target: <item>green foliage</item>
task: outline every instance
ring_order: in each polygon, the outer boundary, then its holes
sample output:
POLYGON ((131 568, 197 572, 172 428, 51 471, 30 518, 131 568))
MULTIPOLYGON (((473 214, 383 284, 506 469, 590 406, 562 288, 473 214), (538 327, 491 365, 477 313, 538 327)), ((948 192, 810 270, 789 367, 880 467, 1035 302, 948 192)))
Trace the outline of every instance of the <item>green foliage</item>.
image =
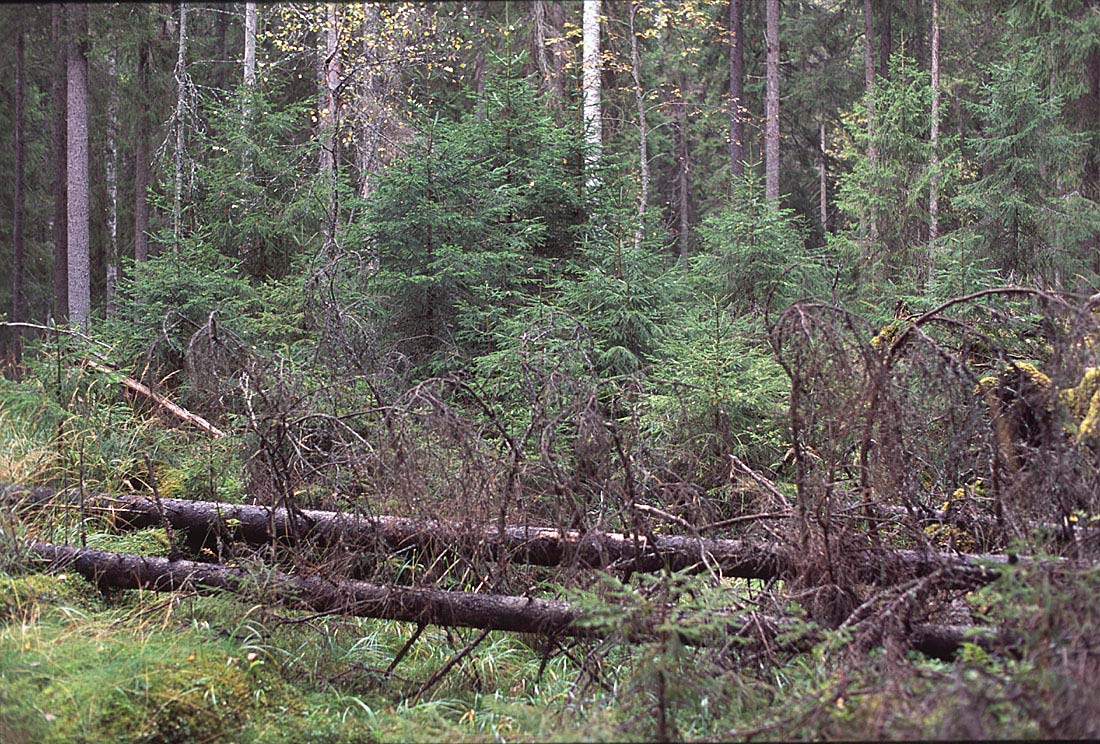
POLYGON ((991 257, 1001 269, 1029 275, 1041 274, 1053 279, 1055 273, 1073 274, 1094 258, 1081 255, 1079 248, 1084 239, 1100 229, 1100 208, 1077 192, 1078 177, 1074 165, 1081 160, 1085 139, 1069 131, 1060 117, 1061 99, 1046 93, 1044 83, 1038 74, 1042 51, 1027 42, 1020 42, 1015 54, 990 66, 990 81, 971 109, 986 122, 985 132, 967 142, 988 172, 961 188, 954 205, 967 213, 971 226, 963 230, 974 249, 991 257))
POLYGON ((691 257, 687 276, 692 294, 713 299, 722 307, 728 306, 740 312, 756 312, 779 309, 796 299, 821 289, 821 266, 806 252, 804 228, 793 211, 767 202, 759 179, 751 172, 735 186, 732 204, 704 221, 699 230, 701 249, 699 254, 691 257))

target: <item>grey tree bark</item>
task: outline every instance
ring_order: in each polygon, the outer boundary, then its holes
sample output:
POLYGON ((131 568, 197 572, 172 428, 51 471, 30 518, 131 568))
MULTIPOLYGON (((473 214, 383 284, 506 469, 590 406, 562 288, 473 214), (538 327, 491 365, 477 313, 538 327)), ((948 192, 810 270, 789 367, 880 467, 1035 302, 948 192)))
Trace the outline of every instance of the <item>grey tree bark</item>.
POLYGON ((243 66, 243 85, 250 90, 255 88, 256 81, 256 46, 257 24, 257 6, 255 2, 245 2, 245 21, 243 66))
MULTIPOLYGON (((25 32, 22 19, 17 22, 15 56, 14 128, 14 153, 15 157, 13 235, 11 321, 24 323, 27 319, 25 284, 25 180, 25 32)), ((13 335, 12 342, 13 359, 19 360, 21 343, 21 332, 17 330, 13 335)))
POLYGON ((930 145, 931 152, 930 165, 929 197, 928 276, 930 282, 933 278, 936 264, 937 240, 939 236, 939 181, 940 87, 940 41, 939 0, 932 0, 931 92, 932 96, 931 104, 930 145))
POLYGON ((596 172, 601 158, 602 144, 601 82, 602 66, 600 36, 600 16, 601 4, 600 0, 584 0, 582 26, 582 79, 584 135, 586 146, 585 168, 586 172, 586 183, 589 189, 595 188, 599 182, 596 172))
POLYGON ((87 32, 87 6, 73 5, 69 9, 70 24, 66 56, 68 77, 67 114, 67 154, 68 300, 68 318, 70 323, 88 329, 91 305, 90 286, 89 148, 88 129, 88 63, 83 40, 87 32))
MULTIPOLYGON (((149 158, 147 140, 148 115, 145 97, 138 103, 138 115, 135 129, 134 160, 134 203, 133 207, 134 223, 134 259, 138 264, 148 260, 148 237, 149 221, 147 195, 149 180, 149 158)), ((145 90, 148 50, 148 42, 143 42, 139 49, 136 75, 139 89, 145 90)))
POLYGON ((819 149, 817 159, 817 164, 819 180, 819 219, 823 234, 828 234, 827 172, 825 155, 827 146, 825 124, 823 120, 819 125, 819 149))
POLYGON ((53 297, 53 316, 58 323, 64 322, 68 313, 68 239, 67 212, 68 207, 67 188, 67 63, 66 18, 65 5, 55 4, 50 7, 51 19, 51 47, 56 55, 51 86, 52 113, 50 126, 51 132, 51 155, 54 163, 53 182, 54 209, 52 222, 53 242, 53 262, 52 275, 53 297))
POLYGON ((780 68, 779 15, 779 0, 767 0, 766 38, 767 44, 765 151, 765 161, 766 179, 765 188, 767 201, 778 204, 780 191, 780 127, 779 122, 780 68))
POLYGON ((118 277, 118 129, 118 109, 119 105, 116 50, 112 47, 108 56, 108 106, 106 128, 106 154, 105 173, 108 201, 107 227, 106 284, 106 313, 108 318, 114 317, 116 310, 116 292, 118 277))
MULTIPOLYGON (((873 0, 864 0, 864 69, 866 112, 867 118, 867 132, 869 140, 868 153, 868 158, 873 168, 878 163, 878 153, 874 138, 875 134, 875 102, 874 98, 875 80, 874 37, 874 21, 873 0)), ((877 220, 872 217, 869 223, 863 226, 863 232, 869 235, 871 242, 876 242, 878 238, 878 227, 877 220)))
POLYGON ((639 4, 636 0, 630 5, 629 26, 631 57, 632 66, 631 70, 634 93, 637 111, 637 122, 639 141, 640 190, 637 213, 638 222, 635 233, 634 242, 635 251, 640 249, 644 235, 646 215, 649 197, 650 181, 650 172, 647 148, 648 131, 643 88, 641 82, 641 62, 636 25, 636 21, 639 4))
POLYGON ((188 7, 186 2, 180 2, 179 13, 177 59, 175 70, 175 78, 177 86, 177 96, 175 116, 175 149, 174 158, 173 223, 174 250, 178 252, 182 226, 182 201, 184 184, 185 136, 187 109, 187 83, 188 7))

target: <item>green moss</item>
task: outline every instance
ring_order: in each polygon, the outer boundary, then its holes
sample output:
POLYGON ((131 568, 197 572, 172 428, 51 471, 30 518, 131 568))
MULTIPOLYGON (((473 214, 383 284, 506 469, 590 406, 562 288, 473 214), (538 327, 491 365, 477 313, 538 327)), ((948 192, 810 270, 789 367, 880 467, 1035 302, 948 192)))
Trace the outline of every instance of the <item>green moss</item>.
POLYGON ((96 588, 76 573, 57 574, 30 574, 16 577, 0 576, 0 621, 7 621, 48 608, 70 608, 85 612, 101 606, 96 588))
POLYGON ((119 534, 103 533, 88 534, 88 547, 103 550, 132 554, 154 556, 165 556, 169 554, 170 545, 167 534, 164 528, 148 528, 119 534))

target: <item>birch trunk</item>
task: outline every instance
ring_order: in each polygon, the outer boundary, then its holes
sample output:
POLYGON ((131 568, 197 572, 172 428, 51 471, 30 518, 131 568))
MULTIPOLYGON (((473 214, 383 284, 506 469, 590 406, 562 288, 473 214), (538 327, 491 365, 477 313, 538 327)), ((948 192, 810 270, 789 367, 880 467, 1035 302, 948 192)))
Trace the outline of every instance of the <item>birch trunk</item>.
POLYGON ((583 119, 586 148, 585 166, 587 187, 592 190, 600 183, 596 173, 601 158, 602 144, 601 83, 602 66, 600 40, 600 0, 584 0, 582 28, 582 67, 583 119))

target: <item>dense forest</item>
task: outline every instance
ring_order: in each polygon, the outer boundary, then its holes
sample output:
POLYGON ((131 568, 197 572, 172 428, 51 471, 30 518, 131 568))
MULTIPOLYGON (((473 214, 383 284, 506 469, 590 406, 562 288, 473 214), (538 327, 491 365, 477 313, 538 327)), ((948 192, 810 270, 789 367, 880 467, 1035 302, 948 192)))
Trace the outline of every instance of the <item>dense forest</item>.
POLYGON ((462 2, 45 4, 0 6, 0 373, 0 742, 165 742, 1100 738, 1100 707, 1088 701, 1100 670, 1100 27, 1099 0, 466 0, 462 2))

